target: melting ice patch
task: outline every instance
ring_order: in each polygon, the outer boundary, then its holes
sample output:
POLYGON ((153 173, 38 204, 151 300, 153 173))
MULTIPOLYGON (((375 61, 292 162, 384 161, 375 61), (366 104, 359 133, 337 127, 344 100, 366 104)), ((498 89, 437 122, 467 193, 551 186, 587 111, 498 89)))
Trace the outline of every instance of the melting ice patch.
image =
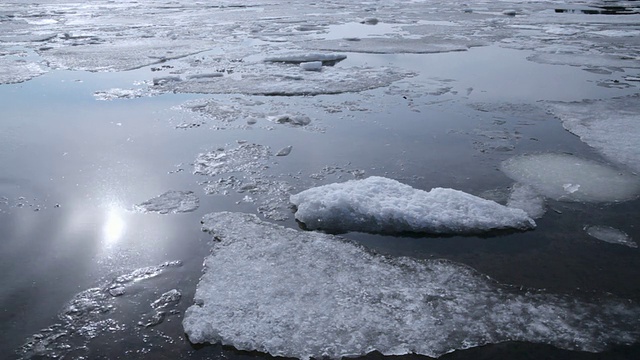
POLYGON ((635 176, 596 162, 570 155, 549 153, 543 154, 517 156, 504 161, 501 166, 502 171, 517 182, 529 185, 542 195, 556 200, 567 201, 602 202, 616 202, 630 200, 640 195, 640 180, 635 176))
POLYGON ((357 356, 377 350, 385 355, 416 353, 431 356, 439 356, 453 350, 506 341, 524 341, 550 344, 561 348, 596 352, 613 343, 628 344, 638 340, 640 333, 640 309, 628 302, 605 300, 588 303, 564 296, 516 291, 501 286, 467 267, 442 260, 421 261, 408 258, 390 258, 372 254, 360 246, 331 235, 297 231, 261 221, 255 215, 225 212, 208 214, 203 219, 203 229, 212 232, 216 239, 211 255, 205 259, 205 273, 198 284, 193 305, 186 312, 182 325, 192 343, 220 343, 244 350, 265 352, 275 356, 306 358, 357 356))
POLYGON ((507 204, 508 207, 521 209, 527 213, 531 218, 536 219, 541 218, 546 212, 544 196, 542 196, 529 185, 515 184, 514 185, 508 199, 507 204))
POLYGON ((627 166, 636 172, 640 174, 640 105, 640 96, 636 96, 617 98, 607 100, 589 101, 556 104, 550 105, 551 112, 561 120, 565 129, 580 137, 582 141, 593 147, 610 160, 627 166))
POLYGON ((47 72, 39 65, 32 62, 28 62, 23 59, 15 59, 13 56, 0 54, 0 84, 10 84, 24 82, 41 75, 47 72))
POLYGON ((199 206, 199 198, 191 191, 179 191, 171 190, 149 200, 136 205, 134 208, 141 212, 156 212, 161 214, 190 212, 196 210, 199 206))
POLYGON ((587 234, 599 240, 614 244, 624 245, 633 248, 638 248, 638 244, 634 241, 633 241, 629 235, 622 231, 611 227, 605 226, 587 226, 583 229, 587 232, 587 234))
MULTIPOLYGON (((118 311, 122 301, 126 301, 125 307, 130 311, 135 302, 132 298, 127 298, 128 291, 139 283, 151 278, 160 276, 164 273, 182 265, 181 261, 171 261, 155 266, 141 268, 120 276, 99 287, 92 288, 78 293, 64 307, 58 317, 57 323, 31 336, 23 346, 17 350, 17 354, 21 359, 42 358, 77 358, 82 354, 88 353, 90 343, 94 339, 107 334, 136 330, 135 324, 132 328, 128 311, 118 311)), ((180 292, 174 289, 164 294, 158 299, 150 304, 155 313, 166 312, 154 325, 160 324, 166 316, 177 314, 174 307, 180 299, 180 292)), ((141 288, 136 288, 134 297, 138 299, 152 288, 146 285, 141 288)), ((151 346, 150 341, 156 337, 148 332, 142 335, 147 346, 151 346)), ((127 333, 129 339, 133 338, 132 334, 127 333)))
POLYGON ((409 232, 438 233, 475 233, 498 229, 513 228, 523 230, 534 228, 536 223, 522 210, 503 206, 495 202, 477 197, 457 190, 442 188, 434 188, 428 192, 414 188, 391 179, 373 176, 363 180, 355 180, 312 188, 291 196, 290 201, 297 206, 296 219, 304 223, 307 228, 342 232, 355 231, 390 233, 409 232))

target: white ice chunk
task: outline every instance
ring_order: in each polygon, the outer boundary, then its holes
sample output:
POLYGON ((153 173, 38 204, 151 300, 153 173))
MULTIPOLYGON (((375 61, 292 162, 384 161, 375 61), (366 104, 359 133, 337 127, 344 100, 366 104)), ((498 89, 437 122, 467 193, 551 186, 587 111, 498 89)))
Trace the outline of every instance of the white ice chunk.
POLYGON ((363 180, 353 180, 342 183, 336 183, 309 189, 290 197, 290 201, 298 207, 295 217, 310 229, 320 229, 345 232, 354 231, 391 233, 408 232, 444 233, 474 233, 498 229, 513 228, 523 230, 534 228, 536 223, 522 210, 506 207, 495 202, 477 197, 457 190, 442 188, 434 188, 428 192, 417 189, 388 178, 373 176, 363 180))
POLYGON ((292 149, 292 147, 291 145, 284 148, 283 148, 276 153, 276 156, 285 156, 289 155, 292 149))
POLYGON ((516 183, 512 188, 511 193, 507 202, 507 206, 509 207, 521 209, 527 213, 531 218, 536 219, 540 218, 546 213, 544 198, 530 186, 516 183))
POLYGON ((191 191, 177 191, 171 190, 142 203, 135 205, 135 210, 142 212, 156 212, 161 214, 190 212, 196 210, 199 206, 199 198, 191 191))
POLYGON ((629 235, 622 231, 611 227, 605 226, 586 226, 585 230, 587 234, 599 240, 614 244, 624 245, 633 248, 637 248, 638 244, 634 241, 633 241, 629 235))
POLYGON ((591 303, 564 296, 521 292, 505 287, 465 266, 442 260, 422 261, 404 257, 392 258, 373 254, 361 247, 338 237, 320 233, 297 231, 261 221, 254 214, 226 213, 207 214, 203 219, 203 230, 212 232, 216 238, 210 255, 206 258, 204 271, 196 290, 194 304, 185 311, 183 327, 192 343, 221 343, 241 350, 258 351, 277 356, 302 358, 337 358, 362 355, 376 350, 387 356, 413 353, 436 357, 454 350, 507 341, 524 341, 549 344, 566 349, 601 352, 610 343, 629 344, 640 338, 640 309, 628 302, 609 300, 595 300, 591 303))
POLYGON ((320 61, 315 61, 311 62, 306 62, 300 63, 300 67, 305 70, 308 71, 320 71, 322 68, 322 62, 320 61))
POLYGON ((268 117, 268 120, 279 124, 288 124, 294 126, 305 126, 311 123, 311 119, 307 116, 301 115, 281 114, 283 115, 272 116, 268 117))
POLYGON ((4 56, 0 55, 0 84, 10 84, 24 82, 41 75, 47 72, 39 65, 32 62, 27 62, 22 59, 16 59, 11 56, 4 56))
POLYGON ((301 53, 297 54, 286 54, 278 55, 270 57, 264 59, 265 62, 273 62, 296 63, 318 62, 325 63, 335 63, 343 60, 347 58, 347 56, 343 54, 333 53, 301 53))
POLYGON ((94 92, 94 96, 96 100, 100 100, 104 101, 118 99, 130 99, 139 98, 145 95, 144 89, 127 89, 114 88, 106 90, 94 92))
POLYGON ((556 200, 586 202, 616 202, 630 200, 640 195, 640 179, 636 176, 629 174, 599 163, 570 155, 549 153, 543 154, 516 156, 503 162, 501 168, 507 175, 516 181, 531 186, 542 195, 556 200))
POLYGON ((635 172, 640 173, 640 105, 640 96, 636 96, 617 98, 606 100, 577 102, 573 103, 554 104, 550 106, 551 112, 561 120, 565 129, 580 137, 581 140, 597 150, 610 160, 627 166, 635 172))

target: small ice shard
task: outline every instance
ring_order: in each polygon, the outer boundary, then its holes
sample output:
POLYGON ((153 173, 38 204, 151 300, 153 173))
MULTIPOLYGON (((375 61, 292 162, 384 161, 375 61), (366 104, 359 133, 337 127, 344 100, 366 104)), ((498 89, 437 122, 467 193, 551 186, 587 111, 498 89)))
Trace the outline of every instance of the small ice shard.
POLYGON ((640 193, 640 180, 637 176, 618 170, 597 162, 580 158, 573 155, 548 153, 544 154, 526 155, 513 157, 503 162, 501 168, 504 173, 517 182, 529 185, 542 195, 556 200, 584 202, 617 202, 630 200, 636 198, 640 193))
POLYGON ((640 81, 640 77, 628 76, 623 79, 626 81, 638 81, 636 82, 640 81))
POLYGON ((516 183, 513 186, 507 202, 508 207, 521 209, 527 213, 532 219, 537 219, 542 217, 546 211, 544 198, 530 186, 516 183))
POLYGON ((191 191, 176 191, 170 190, 156 197, 142 203, 135 205, 135 210, 142 212, 156 212, 161 214, 190 212, 196 210, 199 206, 199 198, 191 191))
POLYGON ((270 57, 264 59, 265 62, 277 62, 298 64, 302 63, 311 62, 320 62, 326 65, 334 64, 347 58, 347 56, 343 54, 333 53, 302 53, 298 54, 286 54, 270 57))
POLYGON ((361 24, 371 25, 375 25, 379 23, 379 20, 376 18, 371 17, 369 18, 365 18, 362 22, 361 20, 361 24))
POLYGON ((517 15, 517 11, 513 9, 507 9, 502 12, 503 15, 511 16, 515 16, 517 15))
POLYGON ((578 184, 572 184, 568 183, 570 184, 565 184, 564 183, 563 188, 567 193, 571 194, 576 192, 580 189, 580 185, 578 184))
POLYGON ((614 244, 624 245, 633 248, 638 248, 638 244, 634 241, 633 241, 629 235, 622 231, 611 227, 605 226, 586 226, 585 230, 587 234, 599 240, 614 244))
POLYGON ((295 126, 305 126, 311 123, 311 119, 307 116, 301 115, 296 115, 284 114, 282 115, 274 116, 267 118, 271 121, 280 124, 287 124, 295 126))
POLYGON ((276 153, 276 156, 285 156, 289 155, 292 149, 292 147, 291 145, 284 148, 283 148, 276 153))
POLYGON ((163 309, 176 304, 180 301, 182 296, 181 292, 176 289, 172 289, 164 293, 157 299, 151 303, 151 307, 156 310, 163 309))
POLYGON ((306 62, 300 63, 300 67, 305 70, 308 71, 320 71, 322 68, 322 62, 320 61, 315 61, 311 62, 306 62))
POLYGON ((498 229, 512 228, 522 230, 532 229, 537 225, 522 209, 509 208, 492 201, 480 198, 457 190, 442 188, 436 188, 426 192, 387 178, 373 176, 363 180, 353 180, 342 183, 336 183, 309 189, 290 197, 290 202, 297 206, 296 219, 304 223, 308 229, 320 229, 339 232, 360 231, 375 233, 397 233, 406 232, 429 233, 478 233, 498 229))
POLYGON ((328 234, 297 231, 260 220, 256 215, 224 212, 204 215, 202 229, 212 233, 216 240, 204 264, 204 273, 197 286, 193 305, 186 310, 182 324, 190 343, 220 343, 240 350, 264 352, 275 356, 305 359, 338 359, 364 355, 376 350, 384 355, 420 354, 435 357, 460 349, 507 341, 520 341, 549 344, 560 348, 595 352, 603 350, 612 344, 629 344, 638 341, 640 334, 640 308, 631 302, 607 298, 590 302, 567 296, 534 291, 530 293, 503 286, 468 267, 443 260, 418 260, 408 257, 393 257, 377 255, 354 243, 328 234))

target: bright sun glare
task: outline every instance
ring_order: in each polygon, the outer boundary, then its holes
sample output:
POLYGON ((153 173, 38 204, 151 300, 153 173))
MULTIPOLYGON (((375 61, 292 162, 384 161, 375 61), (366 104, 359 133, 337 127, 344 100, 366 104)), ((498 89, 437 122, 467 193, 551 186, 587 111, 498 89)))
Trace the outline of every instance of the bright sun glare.
POLYGON ((103 228, 103 234, 104 240, 107 245, 115 244, 119 241, 124 233, 125 227, 125 223, 121 215, 120 209, 113 207, 115 208, 110 208, 107 214, 103 228))

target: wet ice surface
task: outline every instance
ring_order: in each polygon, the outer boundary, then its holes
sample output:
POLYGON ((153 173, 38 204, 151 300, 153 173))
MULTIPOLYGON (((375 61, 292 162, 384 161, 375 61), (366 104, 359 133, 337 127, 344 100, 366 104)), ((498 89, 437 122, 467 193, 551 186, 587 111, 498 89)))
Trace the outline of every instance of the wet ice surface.
POLYGON ((477 233, 497 229, 513 228, 523 230, 535 228, 535 222, 522 210, 505 207, 489 200, 482 199, 455 189, 436 188, 426 191, 413 188, 392 179, 380 177, 370 177, 363 180, 356 180, 309 189, 291 196, 290 200, 297 208, 295 217, 308 228, 342 232, 355 231, 390 233, 415 232, 422 233, 477 233))
POLYGON ((640 137, 640 109, 637 105, 640 101, 640 96, 635 96, 596 101, 585 101, 573 103, 551 105, 551 112, 562 121, 565 128, 579 137, 583 141, 599 151, 612 162, 618 163, 626 166, 635 172, 640 174, 640 147, 637 142, 640 137))
POLYGON ((391 258, 372 254, 360 246, 330 235, 296 231, 261 221, 255 215, 223 212, 204 215, 203 229, 212 233, 217 241, 205 263, 205 273, 198 285, 193 305, 186 311, 183 323, 187 335, 193 343, 218 342, 246 350, 256 350, 276 356, 306 358, 357 356, 376 350, 388 356, 412 353, 437 356, 451 351, 494 342, 516 340, 548 343, 567 349, 598 351, 609 343, 623 343, 637 341, 639 308, 610 300, 586 302, 552 294, 519 292, 501 286, 467 267, 441 260, 419 261, 408 258, 391 258))
POLYGON ((622 231, 611 227, 605 226, 586 226, 585 230, 589 235, 597 239, 605 242, 627 246, 633 248, 637 248, 638 246, 636 242, 628 236, 629 235, 622 231))
MULTIPOLYGON (((143 259, 155 253, 154 264, 180 257, 195 270, 185 276, 196 282, 203 254, 196 231, 202 213, 225 210, 248 211, 295 228, 289 196, 314 187, 374 175, 397 179, 415 188, 456 188, 471 194, 493 194, 501 204, 523 210, 539 224, 535 231, 488 237, 408 238, 355 233, 345 234, 380 252, 424 258, 444 257, 473 266, 505 283, 558 290, 567 296, 542 295, 535 300, 512 294, 497 299, 519 299, 537 309, 552 308, 571 319, 596 319, 571 302, 571 294, 589 298, 608 293, 639 300, 637 250, 586 240, 583 224, 606 224, 622 229, 637 239, 638 200, 633 177, 616 167, 638 172, 636 134, 640 47, 637 3, 615 1, 628 9, 613 11, 637 15, 612 16, 604 2, 564 1, 494 1, 332 2, 142 1, 13 0, 0 3, 0 175, 0 224, 3 230, 0 267, 7 280, 0 292, 3 331, 0 353, 11 352, 78 292, 79 275, 95 276, 146 265, 143 259), (198 209, 180 216, 153 216, 119 211, 167 189, 191 189, 208 194, 198 209), (551 152, 577 154, 570 163, 550 156, 516 170, 542 170, 513 180, 499 172, 501 162, 515 156, 551 152), (601 167, 590 167, 578 172, 575 158, 595 160, 601 167), (568 181, 556 175, 567 168, 573 175, 568 181), (108 260, 95 261, 95 254, 109 253, 108 260), (35 184, 35 189, 5 184, 35 184), (129 216, 142 218, 136 227, 129 216)), ((65 322, 36 338, 50 357, 68 345, 87 356, 158 358, 144 329, 166 340, 166 357, 243 357, 230 350, 191 349, 179 327, 162 328, 179 316, 175 308, 190 302, 195 283, 184 289, 168 278, 155 292, 141 297, 132 284, 82 293, 86 300, 114 308, 88 322, 84 333, 65 322), (112 347, 124 339, 133 353, 112 347), (167 331, 169 341, 155 330, 167 331)), ((510 339, 539 341, 573 349, 603 350, 591 337, 610 326, 605 342, 628 342, 626 325, 605 322, 590 329, 576 327, 560 336, 555 318, 548 329, 492 333, 489 324, 516 324, 524 311, 492 322, 456 320, 459 327, 488 326, 473 329, 469 344, 455 337, 435 344, 433 352, 510 339), (565 340, 579 332, 588 333, 571 346, 565 340)), ((467 301, 480 302, 464 284, 446 300, 433 299, 440 309, 467 301)), ((473 274, 463 278, 473 286, 503 289, 473 274)), ((444 275, 470 270, 445 262, 444 275)), ((153 204, 148 205, 161 212, 181 205, 153 204)), ((346 318, 361 327, 356 307, 346 318)), ((584 306, 597 312, 596 300, 584 306)), ((362 299, 371 293, 361 285, 362 299)), ((392 265, 391 271, 410 276, 392 265)))
POLYGON ((538 154, 513 157, 502 163, 502 170, 509 176, 517 181, 531 186, 541 194, 557 200, 570 201, 601 202, 615 202, 631 200, 640 195, 640 179, 634 175, 596 162, 565 154, 538 154))
MULTIPOLYGON (((151 318, 151 322, 141 322, 136 325, 131 319, 123 315, 119 308, 127 306, 126 302, 131 300, 128 291, 133 289, 136 297, 140 297, 140 286, 150 279, 160 276, 182 265, 181 261, 171 261, 159 265, 137 269, 129 273, 117 277, 99 287, 88 289, 77 294, 67 303, 59 314, 57 323, 33 335, 17 352, 18 356, 25 359, 38 358, 61 358, 72 357, 76 358, 90 353, 89 343, 95 339, 109 334, 126 333, 130 336, 149 337, 149 335, 138 331, 137 326, 143 326, 148 327, 160 324, 166 316, 179 314, 172 309, 180 300, 181 296, 179 290, 173 289, 163 294, 149 305, 155 312, 151 318)), ((160 334, 155 334, 153 340, 174 341, 160 334)))
POLYGON ((181 191, 171 190, 149 200, 141 203, 134 206, 134 209, 141 212, 156 212, 161 214, 174 213, 180 213, 191 212, 195 210, 199 207, 199 198, 191 191, 181 191))

